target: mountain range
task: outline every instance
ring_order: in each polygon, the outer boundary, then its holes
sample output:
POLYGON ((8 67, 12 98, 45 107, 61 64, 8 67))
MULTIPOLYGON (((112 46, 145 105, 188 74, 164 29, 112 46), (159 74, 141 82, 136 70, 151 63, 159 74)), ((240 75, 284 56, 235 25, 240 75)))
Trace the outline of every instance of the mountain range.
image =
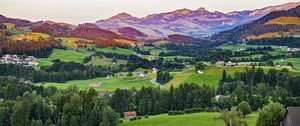
POLYGON ((242 25, 230 30, 221 32, 218 34, 213 36, 212 38, 215 39, 228 40, 233 42, 259 39, 268 38, 285 37, 294 36, 298 37, 300 34, 300 6, 295 7, 297 8, 293 8, 288 10, 274 11, 259 19, 247 24, 242 25))
MULTIPOLYGON (((293 2, 280 5, 267 7, 260 9, 252 10, 236 11, 228 13, 224 13, 216 11, 214 12, 209 11, 204 8, 200 8, 196 10, 182 9, 170 12, 149 15, 141 18, 134 17, 126 13, 121 13, 104 20, 100 20, 93 23, 85 23, 77 26, 69 24, 50 21, 42 21, 32 22, 28 20, 10 18, 0 15, 0 23, 11 23, 15 25, 15 27, 29 27, 34 32, 44 33, 56 37, 78 37, 95 40, 98 39, 103 39, 110 41, 113 39, 135 40, 143 40, 141 41, 163 39, 167 38, 171 40, 175 38, 180 38, 180 40, 185 42, 188 40, 196 40, 189 37, 199 38, 219 33, 226 33, 225 31, 234 29, 234 28, 248 24, 265 16, 269 13, 275 11, 288 10, 297 6, 300 5, 300 2, 293 2)), ((222 38, 221 35, 216 38, 222 38)), ((223 38, 227 39, 225 34, 223 38)))
POLYGON ((107 19, 96 21, 95 24, 104 29, 109 30, 119 29, 125 27, 130 27, 135 29, 149 36, 165 37, 169 35, 176 34, 186 35, 190 36, 199 37, 207 36, 223 31, 229 30, 233 28, 244 24, 249 23, 262 17, 273 11, 283 10, 287 10, 295 7, 300 5, 300 2, 293 2, 275 6, 271 6, 260 9, 239 11, 236 11, 228 13, 224 13, 216 11, 213 12, 209 11, 202 7, 196 10, 182 9, 170 12, 163 13, 157 14, 152 14, 145 17, 140 18, 134 17, 129 14, 123 12, 111 17, 107 19))

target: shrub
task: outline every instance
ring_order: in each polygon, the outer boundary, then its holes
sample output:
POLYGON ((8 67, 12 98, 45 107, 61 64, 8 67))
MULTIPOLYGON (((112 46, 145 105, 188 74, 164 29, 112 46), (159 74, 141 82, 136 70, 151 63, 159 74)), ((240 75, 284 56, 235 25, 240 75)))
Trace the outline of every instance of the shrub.
POLYGON ((118 120, 119 124, 123 123, 123 120, 119 120, 119 122, 118 120))
POLYGON ((213 107, 212 110, 212 112, 220 112, 221 111, 220 108, 216 107, 213 107))
POLYGON ((138 116, 137 119, 141 119, 143 117, 138 116))
POLYGON ((138 120, 137 119, 135 116, 134 118, 130 118, 130 121, 138 120))
POLYGON ((212 112, 212 109, 210 107, 206 107, 208 108, 205 108, 205 112, 212 112))
POLYGON ((237 109, 242 112, 244 117, 249 114, 251 114, 252 110, 249 104, 247 103, 249 102, 244 101, 242 102, 238 105, 237 109))
POLYGON ((149 118, 148 114, 147 116, 146 114, 145 118, 149 118))

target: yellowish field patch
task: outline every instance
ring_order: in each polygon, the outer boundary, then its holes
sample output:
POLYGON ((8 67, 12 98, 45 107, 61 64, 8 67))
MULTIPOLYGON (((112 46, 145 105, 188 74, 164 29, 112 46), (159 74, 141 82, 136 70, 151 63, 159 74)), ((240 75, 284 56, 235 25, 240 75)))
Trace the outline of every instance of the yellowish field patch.
POLYGON ((139 42, 127 39, 115 39, 113 40, 120 43, 124 43, 124 45, 136 45, 134 44, 142 45, 143 43, 144 42, 139 42))
POLYGON ((26 39, 31 40, 39 40, 41 38, 45 39, 51 37, 47 34, 34 32, 28 32, 30 33, 21 34, 12 36, 12 39, 15 40, 22 40, 26 39))
POLYGON ((288 25, 300 25, 300 18, 296 17, 290 17, 285 16, 281 17, 278 17, 267 22, 266 24, 273 24, 288 25))
POLYGON ((277 32, 268 32, 270 33, 266 33, 257 35, 249 35, 245 38, 250 39, 255 39, 270 38, 283 36, 286 36, 290 33, 288 32, 279 33, 277 32))
POLYGON ((12 29, 14 26, 14 24, 10 23, 2 23, 7 27, 5 28, 12 29))

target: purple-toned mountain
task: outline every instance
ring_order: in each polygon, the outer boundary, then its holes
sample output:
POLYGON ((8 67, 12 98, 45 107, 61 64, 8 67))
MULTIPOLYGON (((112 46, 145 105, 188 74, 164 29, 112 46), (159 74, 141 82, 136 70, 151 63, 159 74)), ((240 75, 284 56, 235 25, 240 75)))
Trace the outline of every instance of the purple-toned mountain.
POLYGON ((300 4, 300 2, 295 3, 289 3, 281 5, 275 6, 271 6, 260 9, 253 10, 237 11, 228 13, 224 13, 216 11, 214 12, 208 11, 204 8, 200 8, 196 10, 183 9, 165 13, 155 14, 149 15, 145 17, 140 18, 134 17, 129 14, 121 13, 108 19, 102 20, 95 22, 100 28, 112 30, 113 29, 118 29, 124 27, 131 27, 144 33, 150 36, 165 37, 172 34, 180 34, 198 37, 211 35, 217 33, 221 31, 225 31, 241 25, 258 19, 264 16, 273 11, 283 10, 287 10, 295 7, 300 4))
POLYGON ((245 40, 251 40, 269 38, 293 37, 297 36, 298 38, 299 34, 298 31, 300 31, 300 5, 296 7, 288 10, 276 11, 274 11, 259 19, 247 24, 242 25, 230 30, 221 32, 213 36, 212 35, 212 39, 226 40, 234 42, 243 41, 248 42, 245 40))

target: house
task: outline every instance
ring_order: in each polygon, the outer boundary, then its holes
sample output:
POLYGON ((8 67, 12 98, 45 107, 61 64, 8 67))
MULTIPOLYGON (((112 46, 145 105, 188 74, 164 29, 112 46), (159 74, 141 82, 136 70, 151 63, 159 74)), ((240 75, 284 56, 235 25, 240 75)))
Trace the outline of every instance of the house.
POLYGON ((228 62, 224 65, 229 66, 235 66, 237 64, 235 63, 234 63, 230 61, 228 62))
POLYGON ((23 83, 28 84, 34 84, 29 80, 27 80, 23 83))
POLYGON ((107 90, 103 90, 105 89, 101 90, 100 90, 98 94, 99 97, 102 97, 106 95, 106 94, 110 94, 111 93, 107 90))
POLYGON ((221 94, 215 96, 215 100, 218 102, 221 98, 230 98, 230 96, 226 95, 219 95, 221 94))
POLYGON ((214 64, 219 65, 224 65, 226 63, 223 61, 218 61, 214 64))
POLYGON ((300 107, 288 107, 286 112, 285 113, 284 117, 282 121, 282 126, 300 126, 300 107))
POLYGON ((105 77, 108 79, 113 78, 113 75, 109 75, 105 77))
POLYGON ((29 28, 31 27, 23 27, 20 29, 26 33, 31 32, 33 31, 29 28))
POLYGON ((89 86, 92 87, 99 87, 103 85, 100 83, 90 83, 89 86))
POLYGON ((135 75, 137 77, 145 77, 146 75, 145 74, 140 72, 136 72, 135 75))
POLYGON ((150 71, 148 72, 155 73, 159 70, 157 68, 153 68, 149 70, 150 71))
POLYGON ((199 74, 203 74, 205 72, 201 70, 198 70, 197 73, 199 74))
POLYGON ((135 118, 137 115, 138 114, 134 111, 130 111, 128 112, 124 112, 124 118, 126 119, 135 118))

